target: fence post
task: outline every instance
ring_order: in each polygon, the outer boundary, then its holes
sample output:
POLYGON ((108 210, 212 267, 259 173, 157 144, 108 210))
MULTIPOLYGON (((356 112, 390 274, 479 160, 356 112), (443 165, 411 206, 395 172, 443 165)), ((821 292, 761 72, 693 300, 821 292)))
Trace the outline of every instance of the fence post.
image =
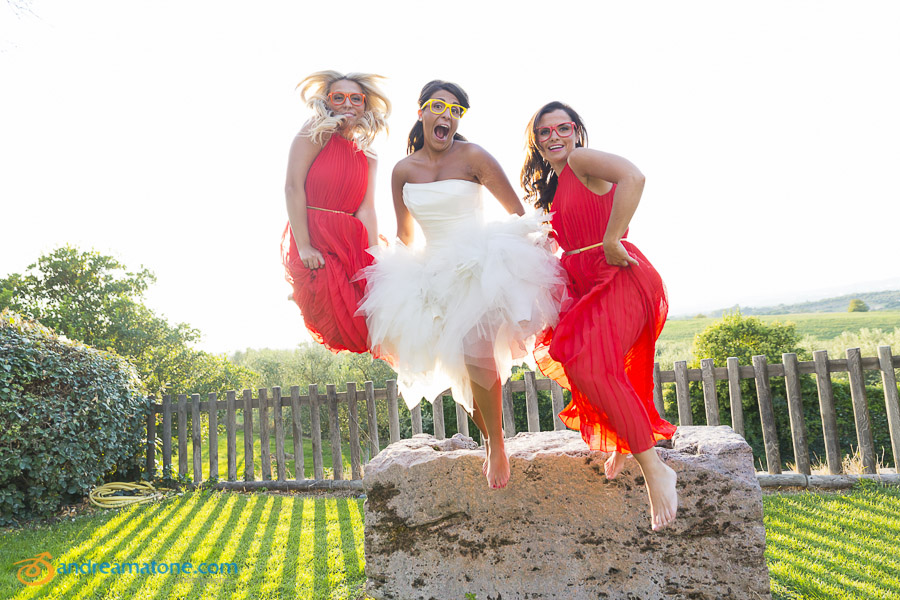
POLYGON ((732 424, 734 431, 740 435, 745 436, 741 389, 740 385, 739 362, 736 357, 727 357, 726 366, 728 374, 729 396, 732 424))
POLYGON ((186 477, 188 472, 187 453, 187 427, 186 418, 187 414, 186 409, 187 398, 185 394, 179 394, 177 407, 178 417, 178 443, 179 465, 179 477, 186 477))
POLYGON ((388 407, 390 434, 390 444, 399 441, 400 437, 399 414, 398 401, 397 384, 396 380, 388 380, 385 382, 388 407))
POLYGON ((349 433, 351 472, 351 479, 356 480, 362 479, 362 473, 360 457, 361 453, 359 434, 358 411, 357 391, 355 382, 347 382, 346 385, 348 405, 349 421, 349 433))
POLYGON ((763 355, 756 355, 751 358, 754 369, 758 400, 767 464, 767 469, 770 474, 778 474, 782 473, 780 453, 769 381, 767 358, 763 355))
POLYGON ((713 371, 714 363, 713 359, 705 358, 701 360, 701 375, 707 424, 709 426, 716 426, 720 425, 719 410, 714 373, 713 371))
POLYGON ((553 412, 554 431, 568 429, 559 417, 559 413, 565 408, 564 399, 564 391, 561 385, 554 380, 552 380, 550 385, 551 387, 551 396, 553 412))
POLYGON ((342 459, 341 436, 339 424, 336 388, 335 384, 327 384, 326 389, 330 420, 329 419, 330 435, 332 454, 333 480, 339 480, 343 479, 343 464, 342 459))
POLYGON ((273 403, 272 403, 276 442, 276 475, 278 481, 285 481, 286 477, 285 436, 283 418, 281 388, 278 386, 273 386, 273 403))
POLYGON ((148 479, 152 480, 155 476, 156 452, 156 425, 157 405, 153 396, 149 396, 148 400, 150 405, 147 423, 147 444, 146 471, 148 479))
POLYGON ((245 475, 245 481, 255 481, 254 455, 253 413, 252 410, 252 392, 248 389, 243 389, 243 420, 245 475))
POLYGON ((171 395, 167 394, 163 396, 163 477, 172 478, 172 408, 171 395))
POLYGON ((832 383, 829 372, 827 351, 821 350, 813 352, 816 376, 818 397, 822 422, 827 462, 829 474, 836 475, 842 473, 842 458, 838 438, 837 425, 832 383))
POLYGON ((267 388, 258 389, 259 403, 259 428, 261 455, 262 480, 269 481, 272 479, 270 439, 268 412, 268 399, 267 388))
POLYGON ((373 458, 380 452, 380 446, 378 428, 374 383, 371 381, 366 381, 364 385, 367 405, 367 427, 369 439, 370 453, 370 457, 373 458))
POLYGON ((538 394, 536 385, 535 374, 533 371, 525 371, 524 376, 527 422, 528 432, 540 432, 540 422, 538 406, 538 394))
POLYGON ((693 426, 688 379, 687 366, 687 361, 674 361, 674 369, 679 420, 679 426, 693 426))
POLYGON ((502 398, 502 418, 504 433, 504 438, 512 437, 516 435, 513 398, 509 380, 502 384, 501 392, 502 398))
POLYGON ((421 404, 422 400, 420 399, 419 403, 410 411, 411 421, 411 426, 412 434, 414 435, 423 433, 422 417, 422 413, 421 404))
POLYGON ((295 481, 301 481, 305 479, 305 469, 304 448, 302 434, 301 412, 300 401, 299 386, 290 386, 291 400, 292 434, 294 459, 295 465, 295 481))
POLYGON ((324 480, 324 471, 322 451, 321 428, 321 423, 319 397, 317 390, 317 384, 310 384, 308 389, 311 411, 311 437, 313 456, 314 479, 319 480, 324 480))
POLYGON ((871 421, 868 408, 864 377, 862 369, 860 351, 859 347, 846 350, 855 423, 860 455, 864 473, 874 475, 877 471, 877 466, 871 427, 871 421))
POLYGON ((653 371, 653 399, 656 410, 660 417, 666 419, 664 402, 660 377, 660 367, 658 362, 655 361, 653 371))
POLYGON ((793 446, 797 471, 802 474, 811 475, 806 429, 805 425, 800 387, 799 366, 796 353, 783 353, 782 357, 785 373, 788 406, 793 446))
POLYGON ((219 480, 218 455, 218 417, 217 394, 211 391, 208 395, 208 410, 209 432, 208 442, 209 444, 209 478, 215 480, 219 480))
POLYGON ((444 397, 442 392, 434 400, 432 404, 433 410, 433 423, 434 437, 440 440, 446 438, 446 432, 444 418, 444 397))
POLYGON ((896 472, 900 473, 900 408, 898 400, 898 390, 896 377, 893 365, 893 359, 890 346, 883 345, 878 347, 878 353, 884 391, 886 409, 894 462, 896 472))
POLYGON ((465 436, 469 436, 468 419, 468 414, 462 405, 454 401, 455 407, 457 427, 458 432, 465 436))
POLYGON ((199 394, 191 394, 192 436, 193 479, 195 484, 203 482, 202 471, 202 438, 200 418, 200 398, 199 394))
POLYGON ((227 405, 226 422, 227 453, 228 469, 227 477, 229 481, 236 481, 236 441, 236 392, 230 389, 226 394, 227 405))

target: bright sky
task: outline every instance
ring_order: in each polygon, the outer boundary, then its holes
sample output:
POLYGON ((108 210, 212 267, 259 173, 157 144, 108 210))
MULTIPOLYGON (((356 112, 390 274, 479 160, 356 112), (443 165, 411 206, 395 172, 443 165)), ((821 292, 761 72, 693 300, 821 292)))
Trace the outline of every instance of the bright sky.
POLYGON ((391 167, 403 156, 421 85, 436 77, 460 83, 473 103, 459 131, 497 157, 516 187, 523 159, 523 132, 531 113, 551 99, 567 101, 585 118, 592 147, 627 157, 643 171, 648 181, 629 236, 653 262, 668 285, 673 316, 739 304, 747 306, 810 299, 838 293, 900 287, 897 258, 900 199, 894 179, 900 159, 900 4, 894 2, 774 1, 544 2, 392 2, 387 3, 52 1, 0 0, 0 276, 22 271, 40 255, 66 242, 113 255, 134 269, 144 264, 159 276, 147 303, 171 321, 187 322, 205 333, 202 348, 222 353, 249 347, 289 348, 307 338, 280 264, 279 241, 286 219, 283 190, 287 152, 292 138, 308 114, 293 87, 307 74, 320 69, 373 72, 389 77, 384 87, 394 106, 390 136, 375 141, 380 160, 376 197, 381 232, 392 240, 395 230, 389 184, 391 167))

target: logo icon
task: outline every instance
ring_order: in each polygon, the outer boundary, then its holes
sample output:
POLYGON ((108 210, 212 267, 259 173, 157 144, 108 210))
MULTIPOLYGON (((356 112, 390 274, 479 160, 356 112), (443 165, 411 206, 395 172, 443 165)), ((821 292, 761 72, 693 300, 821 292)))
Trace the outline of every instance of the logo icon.
POLYGON ((25 563, 17 572, 17 577, 20 582, 27 586, 40 586, 52 580, 56 573, 55 568, 49 561, 53 558, 49 552, 44 552, 35 557, 12 563, 15 565, 25 563), (47 570, 47 575, 40 579, 44 570, 47 570))

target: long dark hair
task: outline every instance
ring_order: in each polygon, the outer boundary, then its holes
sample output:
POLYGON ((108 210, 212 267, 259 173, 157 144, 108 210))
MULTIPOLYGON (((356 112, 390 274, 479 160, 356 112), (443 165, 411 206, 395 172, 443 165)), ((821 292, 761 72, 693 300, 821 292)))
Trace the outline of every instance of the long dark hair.
MULTIPOLYGON (((434 80, 427 83, 422 89, 419 98, 419 106, 421 107, 435 93, 440 90, 444 90, 456 96, 460 104, 467 109, 470 107, 468 95, 461 87, 453 83, 440 80, 434 80)), ((424 129, 422 121, 417 120, 410 132, 408 138, 407 153, 411 154, 424 146, 424 129)), ((456 132, 454 139, 463 141, 467 141, 465 137, 456 132)))
POLYGON ((526 148, 527 156, 521 172, 520 181, 525 193, 525 201, 532 203, 548 212, 553 200, 558 182, 558 177, 549 164, 542 156, 539 151, 535 131, 536 125, 545 114, 558 110, 564 110, 576 125, 576 147, 586 147, 588 142, 588 135, 581 118, 576 111, 566 104, 558 101, 553 101, 540 108, 531 119, 526 130, 526 148))

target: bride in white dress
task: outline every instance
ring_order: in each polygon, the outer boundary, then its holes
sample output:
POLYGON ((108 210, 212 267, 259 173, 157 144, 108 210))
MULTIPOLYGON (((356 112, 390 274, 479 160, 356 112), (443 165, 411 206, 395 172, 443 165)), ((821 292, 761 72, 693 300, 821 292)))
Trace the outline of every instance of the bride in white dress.
POLYGON ((512 365, 530 359, 532 336, 556 322, 566 280, 557 260, 546 248, 546 216, 523 217, 524 209, 501 167, 488 152, 455 133, 469 105, 467 95, 458 85, 434 80, 422 89, 418 119, 409 136, 408 156, 396 165, 391 179, 400 243, 375 250, 376 262, 361 273, 368 283, 359 311, 366 316, 371 346, 394 358, 402 397, 411 409, 424 398, 431 401, 449 387, 455 400, 466 409, 482 433, 487 455, 483 471, 491 488, 502 488, 508 483, 510 469, 503 442, 501 383, 509 378, 512 365), (482 212, 482 186, 486 188, 511 215, 504 221, 484 223, 482 212), (410 249, 416 219, 426 237, 426 248, 417 252, 410 249))

